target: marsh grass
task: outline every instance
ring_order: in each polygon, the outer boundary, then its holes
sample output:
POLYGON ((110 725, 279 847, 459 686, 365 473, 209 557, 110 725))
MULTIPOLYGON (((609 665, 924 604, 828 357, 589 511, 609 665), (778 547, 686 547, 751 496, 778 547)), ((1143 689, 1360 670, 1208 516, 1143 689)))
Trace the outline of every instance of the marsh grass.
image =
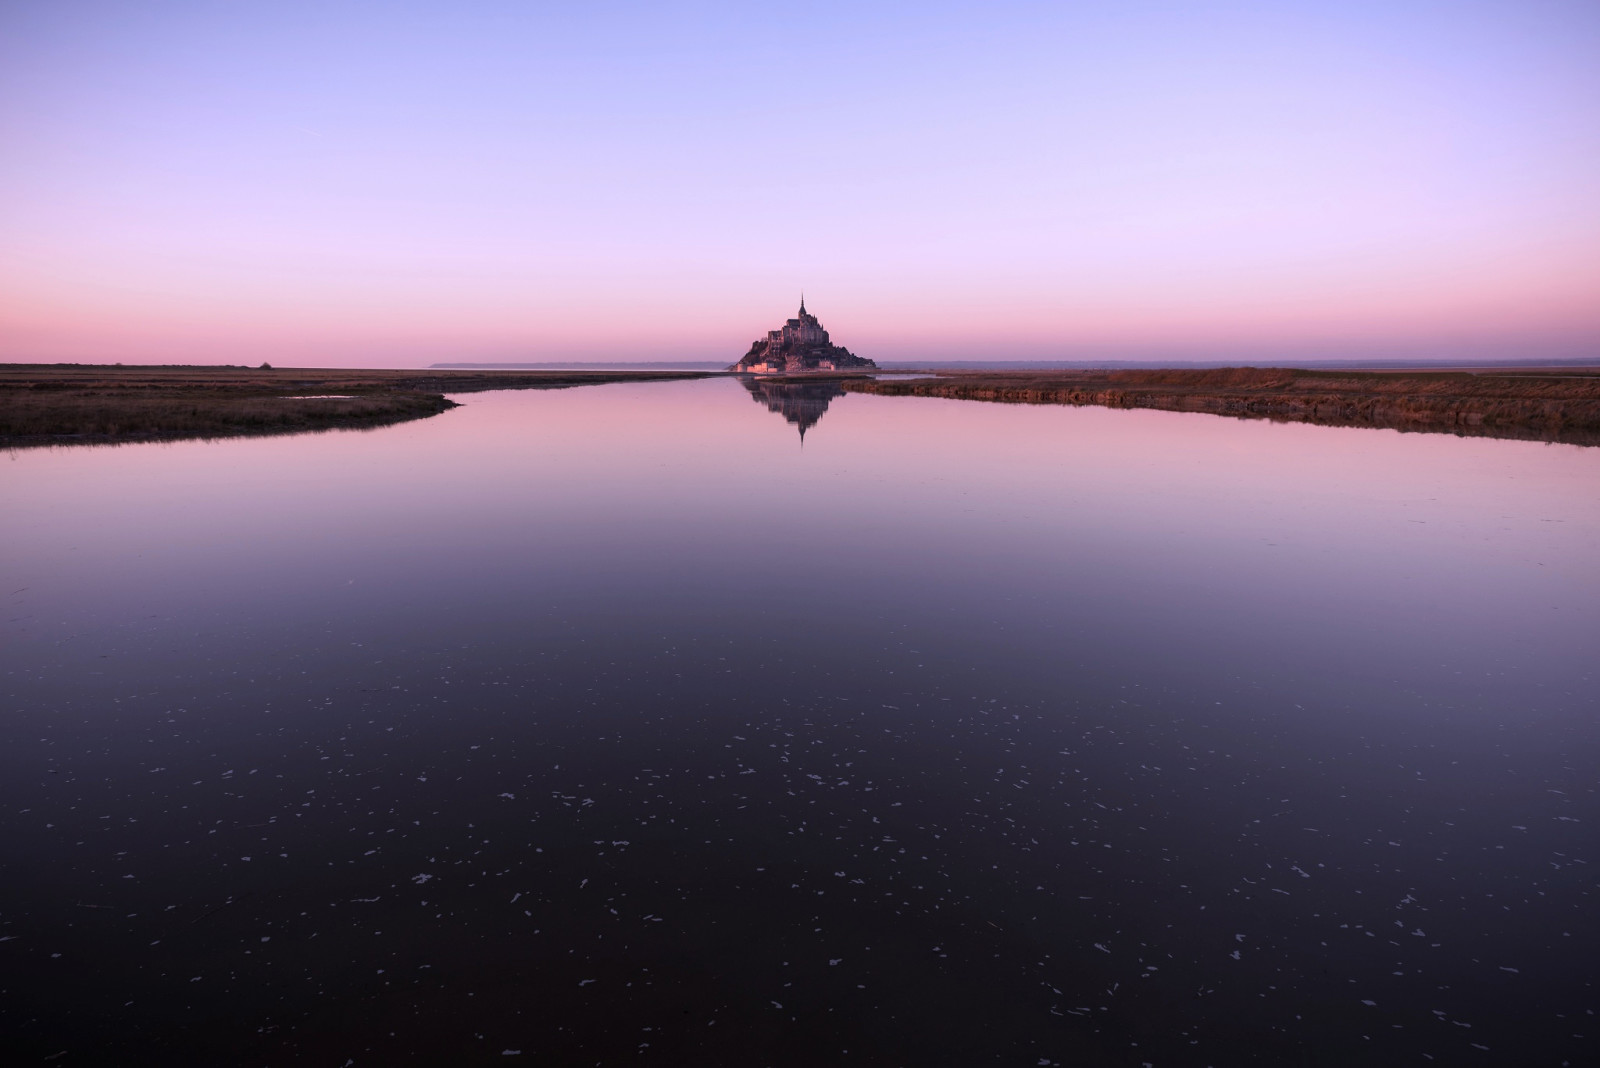
POLYGON ((7 393, 0 407, 0 440, 10 444, 28 444, 30 439, 120 439, 200 437, 258 433, 280 433, 349 427, 371 427, 435 414, 456 405, 439 394, 399 393, 358 395, 336 400, 310 399, 198 389, 146 394, 121 390, 88 390, 67 392, 7 393))
POLYGON ((121 367, 86 365, 0 365, 0 447, 109 443, 372 428, 433 415, 458 406, 444 395, 496 389, 559 388, 608 382, 703 377, 700 373, 632 372, 426 372, 325 370, 224 367, 121 367))
POLYGON ((843 383, 845 391, 902 396, 924 396, 1009 403, 1088 405, 1201 412, 1238 417, 1553 441, 1600 446, 1600 372, 1583 369, 1554 371, 1436 371, 1360 372, 1238 367, 1234 368, 1097 371, 936 372, 929 378, 881 380, 854 379, 843 383))
MULTIPOLYGON (((1600 369, 1360 372, 1239 368, 1090 371, 927 371, 929 377, 880 379, 850 375, 834 376, 844 391, 1013 403, 1089 405, 1202 412, 1228 416, 1600 445, 1600 369)), ((561 388, 616 382, 705 378, 717 372, 357 370, 211 366, 0 365, 0 447, 129 442, 371 428, 438 414, 457 405, 445 395, 497 389, 561 388)))

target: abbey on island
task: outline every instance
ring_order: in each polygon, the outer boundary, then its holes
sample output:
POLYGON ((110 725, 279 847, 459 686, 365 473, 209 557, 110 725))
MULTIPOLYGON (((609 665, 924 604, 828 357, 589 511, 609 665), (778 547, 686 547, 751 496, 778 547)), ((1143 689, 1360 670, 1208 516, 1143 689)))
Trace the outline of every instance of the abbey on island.
POLYGON ((816 317, 807 311, 802 294, 798 316, 788 320, 782 328, 769 331, 766 336, 755 341, 746 355, 730 367, 729 371, 761 374, 787 374, 854 369, 878 369, 874 361, 854 355, 844 348, 831 343, 827 332, 816 317))

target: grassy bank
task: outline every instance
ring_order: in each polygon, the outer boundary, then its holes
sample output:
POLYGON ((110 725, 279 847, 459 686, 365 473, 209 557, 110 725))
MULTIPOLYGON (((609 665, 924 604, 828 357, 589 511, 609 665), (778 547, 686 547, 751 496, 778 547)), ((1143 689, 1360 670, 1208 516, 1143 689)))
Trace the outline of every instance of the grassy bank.
MULTIPOLYGON (((1258 368, 1098 371, 944 371, 911 380, 840 376, 845 391, 1014 403, 1090 405, 1200 412, 1230 416, 1600 445, 1600 370, 1328 371, 1258 368)), ((446 395, 498 389, 558 388, 619 382, 704 378, 716 372, 427 370, 418 371, 0 364, 0 447, 171 440, 378 427, 437 414, 456 405, 446 395)))
POLYGON ((1226 416, 1562 442, 1600 446, 1600 369, 1433 371, 1314 371, 1268 368, 1223 368, 1102 371, 991 372, 971 371, 937 372, 930 378, 877 380, 856 378, 843 382, 845 391, 898 396, 922 396, 1010 403, 1088 405, 1212 413, 1226 416))
POLYGON ((430 416, 456 406, 445 394, 501 389, 558 388, 614 382, 705 377, 699 372, 563 372, 318 370, 227 367, 118 367, 94 365, 0 365, 0 447, 171 440, 371 428, 430 416))

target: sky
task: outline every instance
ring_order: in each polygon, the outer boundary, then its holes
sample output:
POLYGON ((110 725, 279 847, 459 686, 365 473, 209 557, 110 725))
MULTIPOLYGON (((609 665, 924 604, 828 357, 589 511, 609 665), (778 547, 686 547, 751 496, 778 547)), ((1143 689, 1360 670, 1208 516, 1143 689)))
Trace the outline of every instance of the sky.
POLYGON ((1600 4, 1593 1, 943 4, 423 3, 143 3, 11 0, 0 6, 0 361, 154 362, 406 367, 440 361, 734 360, 795 311, 801 292, 837 342, 875 360, 1087 360, 1522 359, 1600 357, 1600 4))

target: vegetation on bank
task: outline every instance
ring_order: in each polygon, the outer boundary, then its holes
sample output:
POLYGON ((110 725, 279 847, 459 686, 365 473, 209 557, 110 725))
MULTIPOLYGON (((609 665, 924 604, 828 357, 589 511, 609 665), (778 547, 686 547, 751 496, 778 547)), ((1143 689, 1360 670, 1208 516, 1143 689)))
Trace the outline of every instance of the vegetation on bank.
MULTIPOLYGON (((1015 403, 1089 405, 1202 412, 1228 416, 1600 445, 1600 369, 1432 371, 1315 371, 1278 368, 1173 369, 1100 371, 937 371, 920 378, 874 378, 869 375, 803 376, 795 381, 836 380, 843 391, 1015 403)), ((0 364, 0 447, 169 440, 370 428, 434 415, 456 406, 445 394, 713 377, 718 371, 319 370, 292 368, 0 364)))
POLYGON ((556 388, 613 382, 705 377, 705 372, 563 372, 322 370, 192 366, 0 365, 0 447, 171 440, 371 428, 434 415, 457 406, 445 394, 501 389, 556 388))
POLYGON ((1238 417, 1564 442, 1600 446, 1600 369, 1432 371, 1314 371, 1278 368, 1237 368, 1088 371, 933 372, 926 378, 896 379, 851 378, 841 384, 846 391, 898 396, 919 396, 1015 403, 1085 405, 1201 412, 1238 417))

